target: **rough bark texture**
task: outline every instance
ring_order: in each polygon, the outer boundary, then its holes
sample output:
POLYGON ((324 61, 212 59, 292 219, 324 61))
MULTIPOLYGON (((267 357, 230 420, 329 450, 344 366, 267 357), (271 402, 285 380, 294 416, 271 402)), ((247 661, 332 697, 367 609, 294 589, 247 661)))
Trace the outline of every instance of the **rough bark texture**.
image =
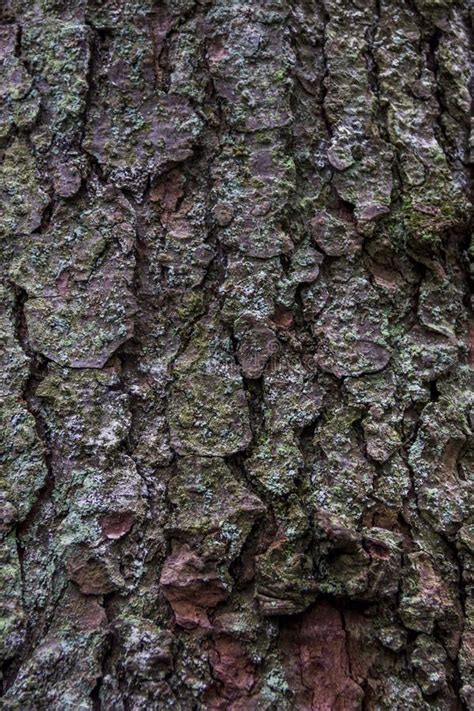
POLYGON ((166 709, 356 711, 460 710, 474 707, 474 610, 472 601, 474 530, 470 476, 468 251, 469 13, 467 0, 3 0, 0 12, 0 182, 3 291, 2 417, 1 653, 4 709, 88 710, 166 709))

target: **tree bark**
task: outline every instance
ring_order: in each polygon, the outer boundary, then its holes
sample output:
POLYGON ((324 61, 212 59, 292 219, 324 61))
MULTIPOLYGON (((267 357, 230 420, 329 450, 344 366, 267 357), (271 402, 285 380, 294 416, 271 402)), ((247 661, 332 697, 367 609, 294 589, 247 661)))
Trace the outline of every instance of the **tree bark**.
POLYGON ((455 710, 474 708, 473 546, 469 355, 469 10, 465 0, 5 0, 0 11, 0 229, 3 273, 2 440, 0 643, 4 709, 139 711, 160 709, 344 711, 455 710))

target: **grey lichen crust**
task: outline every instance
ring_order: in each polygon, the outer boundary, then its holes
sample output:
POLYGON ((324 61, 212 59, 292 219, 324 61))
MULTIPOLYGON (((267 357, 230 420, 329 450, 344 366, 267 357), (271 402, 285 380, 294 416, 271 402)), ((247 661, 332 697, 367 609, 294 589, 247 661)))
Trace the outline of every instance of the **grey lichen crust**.
POLYGON ((474 707, 474 561, 472 387, 469 354, 473 331, 469 298, 469 153, 470 11, 465 0, 5 0, 0 7, 0 179, 1 313, 0 640, 2 707, 12 711, 159 711, 166 709, 225 711, 460 711, 474 707))

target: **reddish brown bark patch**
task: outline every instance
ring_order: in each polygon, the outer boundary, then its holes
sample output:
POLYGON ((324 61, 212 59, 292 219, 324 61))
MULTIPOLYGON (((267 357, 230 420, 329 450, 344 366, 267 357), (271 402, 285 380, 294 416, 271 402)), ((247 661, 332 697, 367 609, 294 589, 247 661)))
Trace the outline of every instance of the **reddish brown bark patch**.
POLYGON ((210 689, 206 696, 206 708, 212 711, 218 711, 226 709, 249 709, 254 708, 254 701, 250 696, 256 680, 254 663, 252 663, 242 642, 226 634, 221 634, 215 640, 214 646, 210 652, 209 659, 216 684, 210 689))
POLYGON ((133 514, 124 512, 125 513, 112 513, 104 516, 101 521, 102 532, 108 539, 115 540, 119 539, 126 535, 132 528, 134 520, 133 514))
POLYGON ((355 711, 359 709, 363 695, 362 689, 351 678, 346 636, 340 613, 328 602, 322 601, 300 616, 290 619, 282 631, 280 643, 288 684, 295 694, 295 708, 301 711, 355 711))
POLYGON ((177 624, 186 628, 202 627, 209 628, 210 624, 207 612, 228 597, 228 590, 212 565, 206 562, 192 551, 188 545, 175 544, 173 551, 164 564, 160 581, 163 592, 174 611, 177 624))

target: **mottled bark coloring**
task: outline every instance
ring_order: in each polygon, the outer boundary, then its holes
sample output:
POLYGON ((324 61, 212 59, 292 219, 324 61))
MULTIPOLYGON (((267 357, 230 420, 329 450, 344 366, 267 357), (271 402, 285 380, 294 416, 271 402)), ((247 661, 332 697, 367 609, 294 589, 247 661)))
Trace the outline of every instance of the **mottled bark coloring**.
POLYGON ((474 708, 474 562, 472 385, 469 356, 474 331, 469 294, 470 225, 470 59, 472 10, 465 0, 4 0, 0 2, 0 154, 1 336, 0 614, 1 708, 16 711, 461 711, 474 708))

